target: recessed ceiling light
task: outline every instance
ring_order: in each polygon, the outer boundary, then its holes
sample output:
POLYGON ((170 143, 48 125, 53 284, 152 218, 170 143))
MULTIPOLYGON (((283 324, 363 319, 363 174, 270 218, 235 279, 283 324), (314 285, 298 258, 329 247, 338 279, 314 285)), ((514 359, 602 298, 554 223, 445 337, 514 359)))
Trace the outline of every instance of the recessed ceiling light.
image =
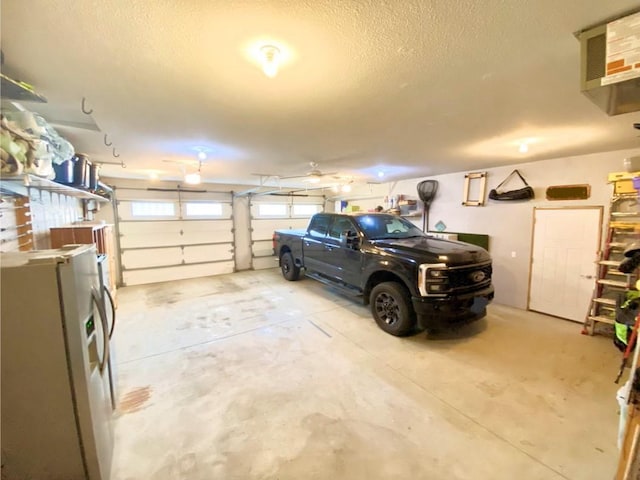
POLYGON ((521 143, 519 146, 519 152, 522 153, 527 153, 529 149, 528 145, 525 143, 521 143))
POLYGON ((342 186, 342 192, 346 193, 351 192, 351 185, 350 185, 347 184, 342 186))
POLYGON ((153 171, 149 173, 149 176, 151 180, 157 180, 159 177, 158 173, 154 171, 153 171))
POLYGON ((382 171, 378 171, 377 176, 380 178, 384 177, 385 173, 382 171))

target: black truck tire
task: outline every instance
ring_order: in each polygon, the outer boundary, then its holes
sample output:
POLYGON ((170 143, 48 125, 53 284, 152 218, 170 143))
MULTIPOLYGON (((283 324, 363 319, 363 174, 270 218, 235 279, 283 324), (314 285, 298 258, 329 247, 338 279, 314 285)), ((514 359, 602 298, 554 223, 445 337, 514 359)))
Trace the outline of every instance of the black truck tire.
POLYGON ((286 252, 281 255, 280 264, 283 277, 289 281, 295 281, 299 279, 300 273, 300 268, 295 265, 294 259, 291 252, 286 252))
POLYGON ((372 290, 370 296, 370 304, 373 317, 380 328, 391 335, 398 336, 406 336, 414 331, 416 322, 415 315, 408 292, 404 286, 397 282, 384 282, 375 286, 372 290))

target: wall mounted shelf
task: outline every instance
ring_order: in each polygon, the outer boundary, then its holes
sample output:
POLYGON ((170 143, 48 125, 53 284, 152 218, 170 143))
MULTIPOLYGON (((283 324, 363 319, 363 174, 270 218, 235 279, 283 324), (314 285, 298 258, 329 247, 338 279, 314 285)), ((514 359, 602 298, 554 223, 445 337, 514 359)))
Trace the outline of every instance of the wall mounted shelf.
POLYGON ((0 89, 1 87, 1 95, 3 99, 14 100, 26 102, 30 102, 47 103, 47 99, 43 96, 36 93, 26 84, 16 81, 3 74, 0 74, 1 82, 0 89))
POLYGON ((21 196, 28 196, 28 189, 32 188, 43 191, 47 191, 86 200, 94 200, 100 202, 109 202, 110 200, 106 198, 87 191, 60 184, 51 180, 33 175, 28 174, 17 176, 4 176, 0 177, 0 190, 9 194, 21 196))

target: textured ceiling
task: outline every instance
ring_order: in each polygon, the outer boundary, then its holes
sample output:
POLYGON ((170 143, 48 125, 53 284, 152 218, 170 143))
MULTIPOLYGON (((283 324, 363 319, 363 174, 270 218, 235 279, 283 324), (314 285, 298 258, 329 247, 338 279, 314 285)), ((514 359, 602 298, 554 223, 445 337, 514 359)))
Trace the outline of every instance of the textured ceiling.
POLYGON ((317 0, 247 1, 209 0, 2 0, 1 15, 4 70, 33 85, 50 100, 42 114, 82 123, 81 100, 83 96, 101 133, 77 128, 59 128, 78 148, 100 161, 113 161, 110 148, 102 144, 105 132, 128 167, 106 166, 104 173, 120 176, 148 176, 153 170, 164 178, 179 178, 182 161, 188 171, 196 167, 196 147, 205 147, 209 154, 201 169, 206 180, 224 183, 259 183, 258 173, 286 176, 305 173, 314 160, 322 171, 376 181, 377 172, 383 170, 388 180, 639 146, 640 141, 630 125, 640 120, 638 113, 608 117, 579 92, 579 44, 572 33, 637 8, 637 0, 536 0, 379 0, 375 1, 317 0), (279 76, 267 79, 250 54, 264 42, 279 45, 285 57, 279 76), (528 154, 519 153, 518 144, 526 139, 531 143, 528 154))

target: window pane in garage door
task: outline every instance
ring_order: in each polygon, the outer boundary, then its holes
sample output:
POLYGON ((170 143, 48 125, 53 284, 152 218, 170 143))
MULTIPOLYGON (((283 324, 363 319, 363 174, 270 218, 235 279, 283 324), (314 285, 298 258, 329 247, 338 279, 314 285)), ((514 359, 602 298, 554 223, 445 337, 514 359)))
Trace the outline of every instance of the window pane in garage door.
POLYGON ((255 197, 251 199, 252 268, 257 269, 272 268, 278 266, 277 258, 273 256, 272 237, 274 230, 283 229, 306 229, 309 219, 314 214, 324 210, 324 196, 310 195, 302 197, 290 197, 285 200, 272 197, 255 197))
POLYGON ((234 268, 233 244, 234 240, 231 201, 231 192, 225 194, 202 192, 160 192, 157 198, 148 198, 157 192, 139 191, 128 191, 123 194, 127 198, 117 201, 123 281, 127 285, 165 281, 233 272, 234 268))

